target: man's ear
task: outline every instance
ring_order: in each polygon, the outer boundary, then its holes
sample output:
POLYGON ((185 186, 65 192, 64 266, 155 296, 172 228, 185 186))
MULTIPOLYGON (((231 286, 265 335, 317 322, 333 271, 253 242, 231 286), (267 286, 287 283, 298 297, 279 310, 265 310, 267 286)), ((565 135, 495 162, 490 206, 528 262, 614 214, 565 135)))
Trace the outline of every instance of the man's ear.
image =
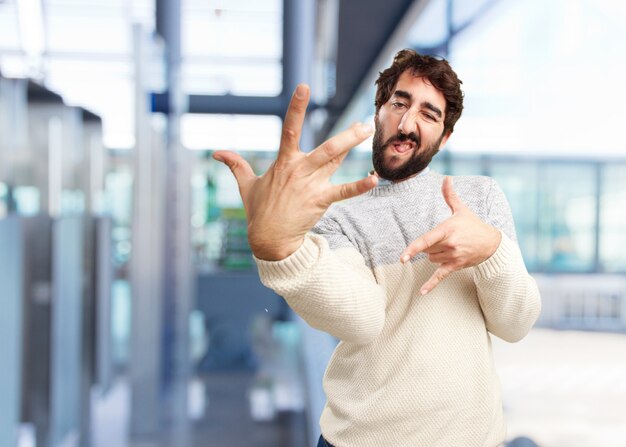
POLYGON ((449 131, 442 135, 442 136, 439 144, 438 151, 442 149, 445 145, 451 134, 453 132, 449 131))

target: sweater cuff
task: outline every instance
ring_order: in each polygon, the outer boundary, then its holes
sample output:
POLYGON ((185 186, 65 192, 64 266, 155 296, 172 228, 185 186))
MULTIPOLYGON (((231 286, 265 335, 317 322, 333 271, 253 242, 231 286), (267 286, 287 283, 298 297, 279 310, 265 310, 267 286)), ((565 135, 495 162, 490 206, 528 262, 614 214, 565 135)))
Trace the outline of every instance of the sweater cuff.
POLYGON ((499 274, 507 265, 516 250, 516 244, 501 231, 501 241, 499 246, 492 256, 474 267, 474 275, 477 280, 487 280, 499 274))
POLYGON ((276 261, 269 261, 260 259, 252 255, 258 267, 261 277, 272 277, 287 278, 299 275, 309 270, 319 257, 321 249, 318 239, 322 237, 315 235, 306 235, 303 244, 293 253, 284 259, 276 261))

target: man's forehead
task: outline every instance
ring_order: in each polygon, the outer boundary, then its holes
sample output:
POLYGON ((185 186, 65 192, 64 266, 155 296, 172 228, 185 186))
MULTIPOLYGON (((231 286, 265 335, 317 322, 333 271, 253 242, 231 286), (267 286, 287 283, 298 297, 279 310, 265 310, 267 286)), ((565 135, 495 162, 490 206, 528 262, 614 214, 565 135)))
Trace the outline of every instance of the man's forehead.
POLYGON ((410 94, 413 100, 419 100, 427 99, 432 102, 437 102, 442 108, 446 104, 444 94, 433 85, 427 77, 415 74, 407 70, 400 75, 393 92, 394 96, 399 90, 410 94), (416 93, 422 98, 415 98, 416 93))
POLYGON ((407 70, 400 75, 396 83, 394 91, 399 90, 406 90, 407 87, 424 88, 427 90, 431 90, 435 93, 439 93, 443 98, 443 95, 440 90, 437 89, 427 77, 418 74, 414 74, 407 70))

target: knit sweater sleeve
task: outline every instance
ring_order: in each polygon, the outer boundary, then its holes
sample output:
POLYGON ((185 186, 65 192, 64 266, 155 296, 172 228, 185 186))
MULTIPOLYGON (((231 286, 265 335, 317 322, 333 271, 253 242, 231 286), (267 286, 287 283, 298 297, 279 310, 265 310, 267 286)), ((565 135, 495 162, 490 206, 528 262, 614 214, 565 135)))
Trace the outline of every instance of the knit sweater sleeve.
POLYGON ((338 233, 326 235, 310 233, 305 236, 303 244, 295 253, 280 261, 266 261, 255 258, 262 283, 283 297, 294 311, 313 327, 326 332, 343 341, 364 344, 374 340, 382 330, 385 319, 385 289, 377 284, 371 270, 367 268, 361 254, 347 243, 340 247, 331 249, 328 240, 345 237, 338 233))
POLYGON ((488 198, 488 222, 502 232, 502 239, 499 247, 491 257, 480 264, 474 267, 474 280, 477 288, 479 301, 487 324, 487 329, 493 334, 506 341, 513 342, 521 340, 529 331, 538 318, 541 308, 541 303, 539 291, 535 281, 528 273, 517 243, 510 207, 502 191, 493 180, 488 198))

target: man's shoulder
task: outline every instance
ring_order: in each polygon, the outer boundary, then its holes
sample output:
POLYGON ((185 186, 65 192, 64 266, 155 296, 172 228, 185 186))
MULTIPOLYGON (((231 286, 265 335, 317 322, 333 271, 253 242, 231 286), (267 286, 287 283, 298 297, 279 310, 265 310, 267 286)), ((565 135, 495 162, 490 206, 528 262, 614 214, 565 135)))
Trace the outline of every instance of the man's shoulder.
POLYGON ((456 186, 457 183, 462 184, 485 185, 491 185, 496 181, 491 177, 483 175, 453 175, 452 177, 456 186))
POLYGON ((473 210, 478 216, 484 217, 489 211, 492 202, 500 190, 495 179, 488 176, 480 175, 461 175, 457 176, 453 176, 453 181, 454 189, 461 200, 473 210))
POLYGON ((456 176, 452 176, 453 180, 453 184, 455 189, 459 195, 466 195, 473 196, 477 195, 481 196, 488 195, 492 188, 496 185, 496 181, 490 177, 482 175, 460 175, 456 176))

